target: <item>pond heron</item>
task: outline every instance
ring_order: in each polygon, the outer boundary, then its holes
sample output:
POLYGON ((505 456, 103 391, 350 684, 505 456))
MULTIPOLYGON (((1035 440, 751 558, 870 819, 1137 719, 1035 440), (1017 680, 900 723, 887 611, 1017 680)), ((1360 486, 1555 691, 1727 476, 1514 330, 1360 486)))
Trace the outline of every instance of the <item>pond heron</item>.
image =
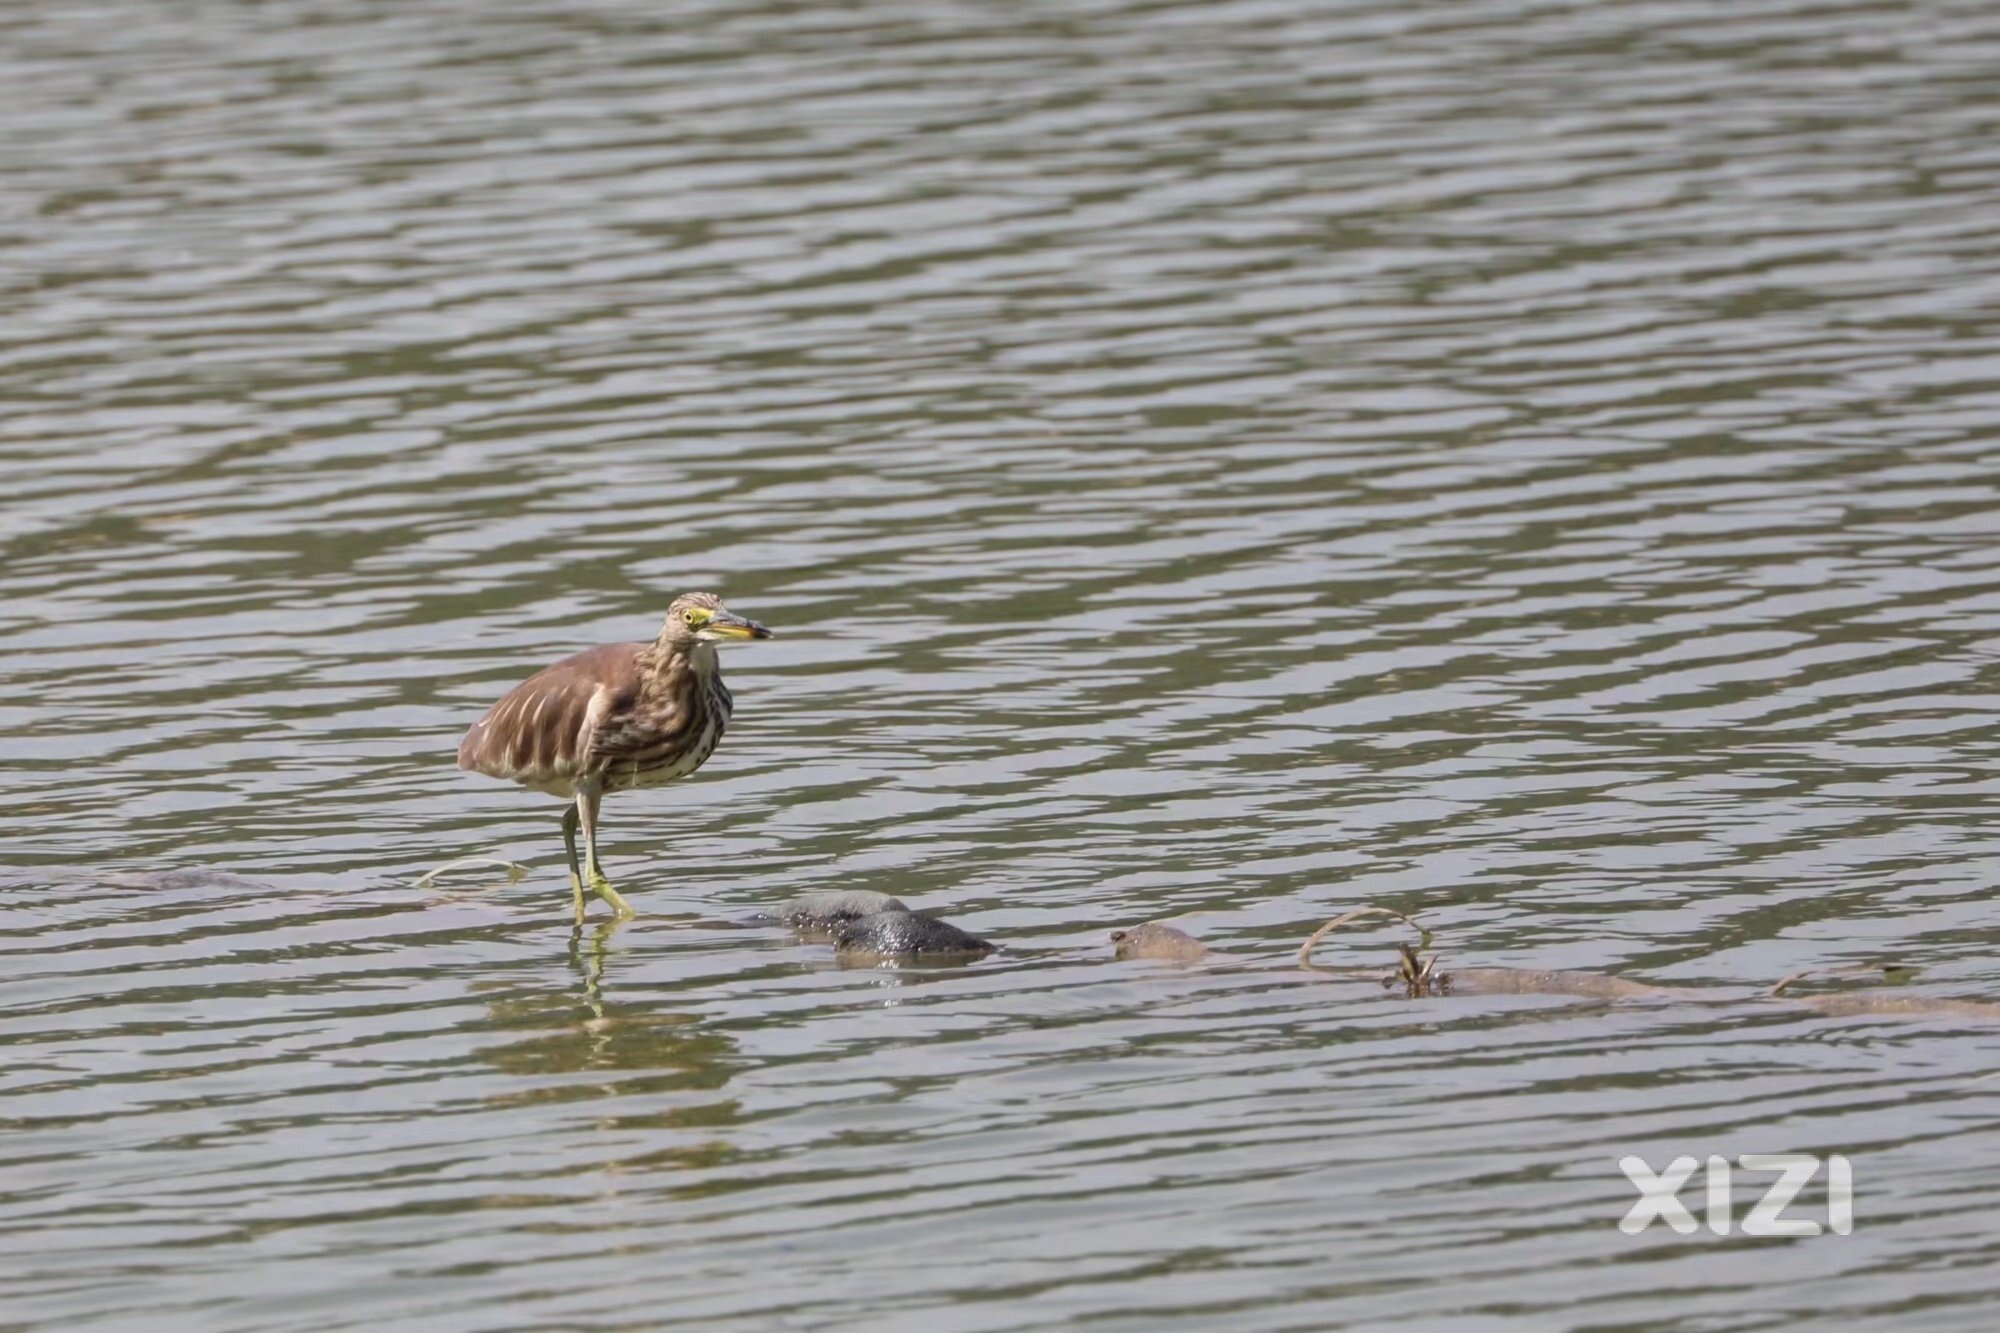
POLYGON ((458 749, 458 766, 571 801, 562 821, 577 922, 584 921, 584 880, 622 919, 635 913, 604 875, 597 855, 597 816, 602 798, 610 791, 661 784, 691 773, 701 766, 721 740, 734 703, 721 678, 717 656, 718 643, 772 637, 762 624, 731 614, 713 594, 692 591, 674 600, 655 641, 593 647, 549 666, 509 691, 467 732, 458 749), (575 841, 581 825, 586 857, 580 865, 575 841))

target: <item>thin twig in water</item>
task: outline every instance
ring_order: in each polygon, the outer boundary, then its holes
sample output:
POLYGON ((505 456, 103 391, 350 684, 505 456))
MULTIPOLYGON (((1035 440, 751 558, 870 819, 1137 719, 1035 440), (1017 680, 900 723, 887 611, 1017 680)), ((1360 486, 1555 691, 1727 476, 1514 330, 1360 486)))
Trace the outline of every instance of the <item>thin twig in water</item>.
MULTIPOLYGON (((1448 994, 1533 994, 1609 1000, 1632 999, 1670 999, 1700 1002, 1732 1002, 1742 998, 1740 992, 1638 982, 1600 973, 1509 968, 1460 968, 1447 975, 1437 970, 1438 958, 1421 959, 1416 950, 1430 946, 1431 933, 1410 917, 1391 909, 1364 905, 1334 918, 1315 930, 1298 949, 1298 965, 1308 970, 1342 976, 1375 976, 1391 988, 1401 983, 1411 998, 1448 994), (1324 937, 1351 922, 1376 917, 1395 918, 1421 932, 1418 946, 1398 945, 1398 969, 1385 975, 1369 968, 1337 968, 1311 962, 1311 953, 1324 937)), ((1847 992, 1811 995, 1785 995, 1787 988, 1810 977, 1871 976, 1893 984, 1917 975, 1920 969, 1904 964, 1869 963, 1800 971, 1777 982, 1766 995, 1831 1016, 1948 1017, 2000 1020, 2000 1002, 1847 992)))
POLYGON ((527 872, 528 866, 492 856, 472 856, 451 861, 435 868, 421 876, 413 884, 414 888, 422 889, 431 887, 439 876, 449 872, 475 866, 498 866, 507 870, 508 874, 507 884, 517 883, 527 872))
POLYGON ((1918 969, 1906 965, 1890 964, 1860 963, 1828 968, 1814 968, 1801 970, 1783 978, 1771 987, 1768 993, 1771 997, 1781 997, 1787 988, 1798 982, 1811 978, 1865 975, 1879 975, 1886 981, 1901 982, 1917 974, 1918 969))
POLYGON ((1339 974, 1350 974, 1346 971, 1316 964, 1311 961, 1311 955, 1316 945, 1326 936, 1349 922, 1375 916, 1391 917, 1403 922, 1419 932, 1418 948, 1428 947, 1431 942, 1431 932, 1417 923, 1413 918, 1395 910, 1371 906, 1365 906, 1348 911, 1328 921, 1308 936, 1298 951, 1298 962, 1301 967, 1316 971, 1339 974))

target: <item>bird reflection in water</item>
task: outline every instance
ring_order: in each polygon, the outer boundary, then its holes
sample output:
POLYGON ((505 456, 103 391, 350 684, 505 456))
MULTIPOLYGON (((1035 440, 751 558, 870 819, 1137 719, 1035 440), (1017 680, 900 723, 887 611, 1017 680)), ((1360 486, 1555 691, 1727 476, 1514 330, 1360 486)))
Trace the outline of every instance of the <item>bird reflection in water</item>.
POLYGON ((606 971, 616 972, 619 952, 611 947, 619 921, 572 932, 568 962, 582 986, 544 987, 497 980, 484 984, 489 1023, 507 1038, 483 1049, 481 1057, 510 1079, 510 1086, 486 1099, 495 1106, 603 1103, 596 1128, 668 1136, 632 1139, 631 1149, 597 1163, 607 1170, 680 1169, 718 1165, 734 1158, 737 1149, 718 1134, 742 1118, 738 1100, 721 1095, 740 1061, 735 1042, 697 1016, 606 994, 606 971))

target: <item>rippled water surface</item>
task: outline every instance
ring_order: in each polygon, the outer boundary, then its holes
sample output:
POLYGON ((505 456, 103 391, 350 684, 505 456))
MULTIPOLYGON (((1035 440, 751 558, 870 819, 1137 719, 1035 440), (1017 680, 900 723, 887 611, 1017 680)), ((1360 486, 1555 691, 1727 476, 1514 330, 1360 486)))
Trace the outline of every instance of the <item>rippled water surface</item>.
MULTIPOLYGON (((2000 719, 2000 19, 1989 4, 1098 3, 21 4, 0 25, 0 1322, 11 1328, 261 1330, 514 1327, 1991 1329, 2000 1319, 2000 1028, 1960 1016, 1836 1018, 1758 995, 1786 972, 1896 956, 1924 965, 1909 994, 2000 998, 1995 722, 2000 719), (583 644, 650 635, 675 591, 712 586, 781 636, 728 654, 737 722, 696 779, 606 803, 605 860, 642 917, 572 935, 554 802, 453 768, 456 737, 510 683, 583 644), (1727 990, 1717 1004, 1404 996, 1295 968, 1289 951, 1319 921, 1364 901, 1424 914, 1452 964, 1576 968, 1727 990), (1786 1240, 1617 1230, 1635 1195, 1618 1158, 1842 1152, 1857 1189, 1853 1233, 1786 1240), (889 891, 1005 945, 970 967, 855 970, 755 913, 825 887, 889 891), (1108 929, 1178 913, 1223 955, 1203 969, 1111 959, 1108 929), (417 877, 476 854, 527 863, 518 883, 484 867, 417 877)), ((1378 965, 1394 935, 1341 935, 1322 957, 1378 965)), ((1764 1178, 1737 1177, 1739 1223, 1764 1178)))

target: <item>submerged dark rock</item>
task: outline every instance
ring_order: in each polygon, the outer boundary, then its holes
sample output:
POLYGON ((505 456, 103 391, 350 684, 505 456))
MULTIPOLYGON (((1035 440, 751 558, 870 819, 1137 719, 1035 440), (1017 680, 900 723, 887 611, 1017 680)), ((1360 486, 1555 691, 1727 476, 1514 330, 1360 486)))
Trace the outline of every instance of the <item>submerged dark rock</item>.
POLYGON ((808 931, 834 931, 861 918, 886 912, 905 912, 909 910, 902 901, 890 895, 868 890, 835 890, 804 894, 792 899, 774 912, 761 916, 760 920, 775 921, 808 931))
POLYGON ((926 914, 900 910, 864 915, 841 928, 835 940, 835 953, 841 962, 858 965, 873 965, 886 962, 919 959, 935 961, 972 960, 992 952, 995 946, 947 922, 926 914))
POLYGON ((205 888, 270 891, 270 886, 229 872, 197 867, 170 871, 144 871, 112 873, 100 877, 98 882, 105 888, 142 891, 174 891, 205 888))
POLYGON ((1680 998, 1709 998, 1697 989, 1656 985, 1599 973, 1564 970, 1502 968, 1452 968, 1449 975, 1454 989, 1464 992, 1487 995, 1516 994, 1558 995, 1597 999, 1680 998))

